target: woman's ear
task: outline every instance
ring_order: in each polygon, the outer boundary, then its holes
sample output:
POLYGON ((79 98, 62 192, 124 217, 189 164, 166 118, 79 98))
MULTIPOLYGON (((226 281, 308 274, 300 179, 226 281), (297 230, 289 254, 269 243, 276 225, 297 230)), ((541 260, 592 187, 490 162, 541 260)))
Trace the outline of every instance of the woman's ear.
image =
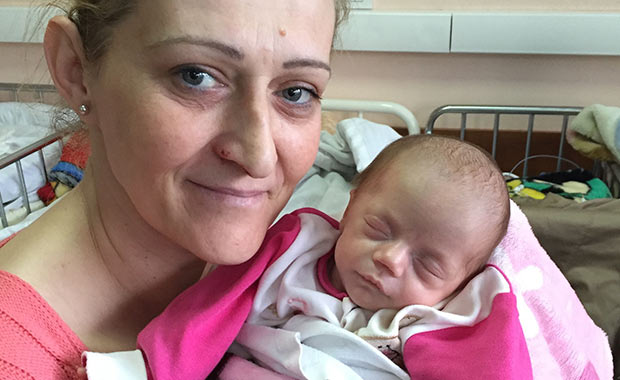
POLYGON ((81 104, 87 103, 88 93, 84 80, 84 66, 86 62, 80 35, 76 25, 68 18, 64 16, 56 16, 49 21, 44 38, 44 50, 48 68, 54 83, 61 96, 67 101, 70 107, 77 111, 81 104))

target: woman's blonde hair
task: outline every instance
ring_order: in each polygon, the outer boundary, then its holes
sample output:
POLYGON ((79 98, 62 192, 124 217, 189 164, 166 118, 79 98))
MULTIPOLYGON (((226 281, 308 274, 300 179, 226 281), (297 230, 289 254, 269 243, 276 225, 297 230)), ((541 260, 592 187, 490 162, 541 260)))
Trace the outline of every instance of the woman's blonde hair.
MULTIPOLYGON (((77 27, 81 37, 86 59, 91 63, 96 63, 105 53, 108 47, 113 28, 133 11, 136 5, 136 0, 59 0, 51 2, 49 5, 65 10, 68 17, 74 22, 77 27)), ((339 27, 347 17, 349 12, 349 0, 334 0, 336 14, 335 19, 334 40, 339 27)))

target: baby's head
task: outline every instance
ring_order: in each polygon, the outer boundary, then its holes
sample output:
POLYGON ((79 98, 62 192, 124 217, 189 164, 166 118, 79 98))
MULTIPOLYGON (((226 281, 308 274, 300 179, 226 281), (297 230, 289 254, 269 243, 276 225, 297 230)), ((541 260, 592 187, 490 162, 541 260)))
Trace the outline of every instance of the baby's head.
POLYGON ((356 304, 368 309, 397 308, 412 304, 433 306, 464 286, 468 281, 481 271, 495 247, 505 235, 510 213, 509 198, 501 172, 491 157, 483 150, 471 144, 454 139, 435 135, 405 136, 386 147, 379 155, 356 179, 350 202, 341 221, 341 234, 335 248, 335 267, 331 276, 336 287, 346 291, 356 304))

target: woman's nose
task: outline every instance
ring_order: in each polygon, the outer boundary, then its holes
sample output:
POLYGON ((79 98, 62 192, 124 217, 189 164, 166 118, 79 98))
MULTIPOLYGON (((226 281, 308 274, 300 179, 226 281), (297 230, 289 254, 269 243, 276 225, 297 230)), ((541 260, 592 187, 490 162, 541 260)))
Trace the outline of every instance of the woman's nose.
POLYGON ((392 244, 387 244, 376 250, 373 254, 373 260, 382 268, 386 269, 389 273, 391 275, 395 277, 399 277, 403 275, 408 264, 408 252, 406 248, 396 242, 392 244))
POLYGON ((276 144, 273 133, 268 99, 254 96, 247 101, 230 107, 227 117, 225 132, 218 140, 214 147, 215 151, 222 159, 236 163, 250 176, 256 178, 266 178, 274 171, 277 160, 276 144))

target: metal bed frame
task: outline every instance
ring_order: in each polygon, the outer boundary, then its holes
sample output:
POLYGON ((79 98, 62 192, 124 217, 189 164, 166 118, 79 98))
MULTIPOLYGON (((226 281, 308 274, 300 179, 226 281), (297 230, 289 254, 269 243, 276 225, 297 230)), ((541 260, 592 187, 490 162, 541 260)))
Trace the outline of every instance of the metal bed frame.
MULTIPOLYGON (((18 174, 21 196, 24 201, 24 205, 28 214, 32 213, 27 192, 25 180, 21 163, 21 159, 26 157, 33 153, 37 152, 44 172, 47 173, 47 170, 43 154, 43 148, 57 141, 62 147, 62 140, 63 134, 57 133, 52 135, 48 136, 25 147, 12 154, 0 158, 0 170, 12 164, 15 165, 18 174)), ((3 228, 8 226, 8 222, 2 198, 0 194, 0 222, 3 228)))
POLYGON ((397 103, 382 101, 356 100, 335 99, 324 99, 321 103, 323 111, 334 111, 357 112, 358 117, 364 117, 363 112, 390 114, 395 115, 405 122, 409 134, 420 134, 420 129, 418 121, 411 111, 405 107, 397 103))
POLYGON ((57 91, 53 85, 41 84, 22 84, 4 83, 0 83, 0 92, 8 94, 8 99, 4 100, 17 102, 24 101, 21 97, 26 94, 29 94, 28 101, 44 103, 45 95, 48 94, 55 94, 57 91))
MULTIPOLYGON (((31 154, 37 152, 44 172, 47 173, 43 153, 43 148, 53 143, 57 142, 62 146, 63 133, 55 133, 31 144, 9 155, 0 157, 0 170, 13 164, 17 170, 21 194, 27 214, 31 213, 30 203, 28 199, 26 185, 21 160, 31 154)), ((12 84, 0 83, 0 92, 8 94, 9 101, 20 102, 22 94, 29 94, 28 101, 43 102, 45 94, 55 93, 57 89, 52 85, 12 84)), ((0 193, 0 228, 8 227, 8 222, 3 200, 0 193)))
MULTIPOLYGON (((489 114, 494 115, 492 148, 491 155, 495 160, 497 153, 497 145, 501 115, 528 115, 526 146, 523 161, 523 177, 527 177, 528 167, 528 160, 537 157, 530 154, 531 142, 535 125, 535 118, 540 115, 557 116, 561 121, 559 148, 558 153, 546 157, 552 157, 557 158, 556 171, 560 171, 562 161, 567 160, 563 156, 569 118, 578 114, 583 108, 579 107, 513 106, 491 105, 444 105, 434 110, 429 117, 426 129, 426 134, 432 134, 436 122, 440 116, 447 114, 461 114, 460 131, 460 139, 465 140, 468 115, 477 114, 489 114)), ((615 198, 620 197, 620 164, 595 161, 594 174, 605 181, 615 198)))

